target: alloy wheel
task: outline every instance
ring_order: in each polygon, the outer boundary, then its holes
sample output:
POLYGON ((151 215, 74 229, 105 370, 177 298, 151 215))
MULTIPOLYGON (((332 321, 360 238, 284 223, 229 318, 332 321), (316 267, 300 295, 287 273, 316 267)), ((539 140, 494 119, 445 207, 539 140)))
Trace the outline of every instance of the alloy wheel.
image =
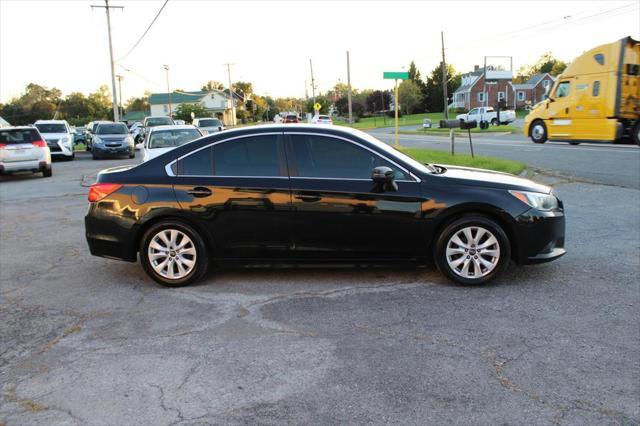
POLYGON ((196 248, 192 240, 184 232, 174 229, 163 229, 154 235, 148 246, 148 259, 151 266, 158 275, 171 280, 178 280, 183 278, 190 274, 195 267, 197 258, 196 248))
POLYGON ((469 279, 475 279, 484 277, 488 275, 495 269, 499 262, 500 258, 500 246, 497 238, 488 230, 482 227, 476 226, 469 226, 456 231, 448 241, 446 247, 446 260, 450 268, 456 275, 469 279))

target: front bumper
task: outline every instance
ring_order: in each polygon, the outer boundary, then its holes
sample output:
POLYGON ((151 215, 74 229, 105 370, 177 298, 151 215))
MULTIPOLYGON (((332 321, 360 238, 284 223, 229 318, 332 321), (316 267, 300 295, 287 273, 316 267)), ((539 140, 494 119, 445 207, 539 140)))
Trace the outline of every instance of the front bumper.
POLYGON ((519 264, 537 264, 552 261, 566 254, 565 246, 565 219, 564 212, 561 210, 550 212, 542 212, 535 209, 531 209, 516 218, 517 248, 517 260, 519 264))
POLYGON ((101 157, 130 155, 133 150, 130 146, 111 147, 99 146, 94 144, 92 147, 92 152, 97 156, 101 157))

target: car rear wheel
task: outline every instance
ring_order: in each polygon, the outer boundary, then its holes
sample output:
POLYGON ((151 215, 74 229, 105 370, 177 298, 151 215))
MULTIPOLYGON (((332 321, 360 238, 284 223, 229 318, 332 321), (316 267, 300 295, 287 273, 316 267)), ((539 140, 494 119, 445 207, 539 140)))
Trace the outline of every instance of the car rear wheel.
POLYGON ((449 224, 440 234, 435 247, 434 259, 439 270, 452 281, 462 284, 472 285, 485 284, 499 275, 507 268, 511 255, 509 240, 503 229, 494 221, 484 216, 465 216, 449 224))
POLYGON ((493 118, 491 121, 491 125, 493 126, 497 126, 498 125, 498 121, 497 118, 493 118))
POLYGON ((52 176, 52 168, 50 167, 42 169, 43 177, 47 178, 52 176))
POLYGON ((531 127, 530 136, 534 143, 543 143, 547 141, 547 130, 545 125, 542 121, 538 120, 533 123, 531 127))
POLYGON ((581 142, 570 141, 569 144, 572 145, 579 145, 580 143, 581 142))
POLYGON ((203 240, 193 228, 181 222, 173 221, 165 221, 154 225, 145 232, 140 247, 140 254, 142 265, 149 276, 160 284, 171 287, 177 287, 187 285, 200 279, 207 272, 209 261, 207 248, 203 240))

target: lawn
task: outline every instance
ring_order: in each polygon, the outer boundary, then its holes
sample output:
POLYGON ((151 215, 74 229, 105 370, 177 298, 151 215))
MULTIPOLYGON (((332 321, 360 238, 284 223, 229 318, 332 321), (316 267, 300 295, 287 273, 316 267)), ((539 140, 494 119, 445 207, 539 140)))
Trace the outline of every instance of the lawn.
POLYGON ((86 151, 86 145, 83 143, 79 143, 74 146, 74 151, 77 152, 82 151, 86 151))
MULTIPOLYGON (((353 124, 353 128, 363 130, 384 127, 394 127, 394 118, 386 117, 366 117, 368 118, 363 118, 358 122, 353 124)), ((399 126, 412 125, 421 125, 423 120, 427 118, 431 119, 434 124, 439 122, 439 120, 444 119, 443 113, 424 113, 420 114, 416 114, 406 115, 399 117, 399 126)), ((333 124, 347 126, 349 123, 335 120, 333 124)))
POLYGON ((454 165, 486 169, 514 174, 516 175, 520 173, 525 169, 526 165, 520 162, 493 157, 481 156, 476 156, 472 159, 471 155, 463 154, 457 154, 452 156, 446 151, 435 150, 416 148, 407 148, 401 147, 400 151, 410 156, 421 163, 431 163, 447 165, 454 165))
MULTIPOLYGON (((471 129, 471 133, 475 134, 490 133, 519 133, 523 130, 517 127, 509 125, 502 125, 500 126, 490 126, 489 128, 484 130, 479 128, 471 129)), ((449 129, 443 128, 436 128, 424 129, 420 127, 413 131, 399 131, 399 133, 404 134, 449 134, 449 129)), ((467 130, 456 129, 456 135, 467 135, 467 130)))

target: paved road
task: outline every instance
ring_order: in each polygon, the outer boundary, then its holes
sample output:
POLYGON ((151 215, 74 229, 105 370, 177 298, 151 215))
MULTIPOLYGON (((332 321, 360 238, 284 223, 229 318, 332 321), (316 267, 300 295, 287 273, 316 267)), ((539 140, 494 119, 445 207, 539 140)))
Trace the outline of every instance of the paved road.
POLYGON ((0 181, 0 424, 52 425, 215 424, 387 423, 410 424, 619 424, 632 425, 640 423, 640 338, 637 331, 640 323, 640 193, 637 189, 577 183, 555 182, 568 211, 567 255, 555 263, 524 268, 512 267, 504 278, 487 287, 455 287, 430 269, 238 269, 213 272, 203 284, 180 289, 162 289, 144 276, 140 265, 90 257, 84 238, 83 217, 86 211, 86 189, 80 185, 98 169, 130 160, 93 162, 85 157, 71 163, 55 163, 52 179, 15 177, 0 181))
MULTIPOLYGON (((477 155, 487 155, 521 161, 529 165, 561 173, 566 176, 601 183, 640 189, 640 149, 633 145, 617 145, 590 143, 574 146, 561 142, 548 142, 542 145, 537 145, 520 135, 490 136, 474 136, 474 150, 477 155)), ((449 137, 400 134, 400 145, 411 147, 423 147, 444 150, 450 150, 449 137)), ((393 143, 392 129, 386 128, 370 131, 371 134, 388 143, 393 143)), ((469 153, 468 138, 457 137, 455 146, 456 152, 469 153)), ((406 126, 404 130, 415 130, 416 126, 406 126)))

